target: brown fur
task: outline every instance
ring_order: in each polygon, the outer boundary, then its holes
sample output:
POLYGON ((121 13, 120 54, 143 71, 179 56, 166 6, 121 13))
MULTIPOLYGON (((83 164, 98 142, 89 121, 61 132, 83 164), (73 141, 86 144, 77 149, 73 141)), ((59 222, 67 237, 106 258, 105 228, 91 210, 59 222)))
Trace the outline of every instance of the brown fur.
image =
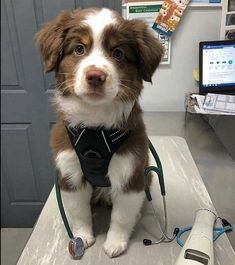
POLYGON ((70 141, 64 124, 62 121, 58 121, 53 127, 51 131, 51 141, 50 141, 53 158, 55 159, 60 152, 66 150, 70 149, 73 150, 73 148, 70 141))
POLYGON ((89 9, 79 10, 77 9, 72 12, 68 11, 62 11, 54 20, 50 22, 45 24, 42 28, 36 35, 36 39, 40 49, 42 56, 46 72, 54 71, 58 62, 59 53, 64 49, 64 41, 68 33, 71 29, 79 31, 82 26, 79 22, 85 18, 89 14, 95 11, 97 9, 89 9))
POLYGON ((129 69, 131 64, 134 69, 136 73, 137 70, 137 76, 135 72, 135 77, 134 81, 141 83, 141 79, 151 83, 151 78, 154 72, 160 63, 163 52, 163 48, 158 41, 153 35, 148 28, 147 24, 140 20, 125 20, 123 19, 118 26, 114 25, 107 28, 104 34, 104 46, 110 50, 115 47, 119 46, 123 48, 126 53, 126 60, 122 63, 120 69, 121 67, 123 73, 130 75, 129 71, 124 71, 127 70, 125 64, 127 64, 129 69), (126 68, 124 70, 122 67, 126 68))
POLYGON ((60 171, 58 174, 58 180, 60 187, 63 191, 66 191, 71 192, 76 191, 76 187, 74 187, 71 185, 69 185, 69 176, 63 176, 62 178, 60 171))
MULTIPOLYGON (((158 66, 160 62, 163 52, 163 48, 156 39, 150 32, 147 25, 143 21, 137 20, 128 21, 117 15, 118 24, 107 26, 103 34, 103 47, 107 58, 112 61, 119 73, 120 79, 120 91, 114 100, 127 102, 137 100, 143 88, 142 80, 150 82, 152 75, 158 66), (112 56, 112 50, 118 47, 124 51, 125 55, 124 59, 120 61, 115 60, 112 56)), ((57 89, 61 90, 64 96, 76 97, 73 89, 74 81, 74 69, 85 56, 89 55, 93 44, 89 27, 79 22, 84 19, 87 15, 97 10, 95 9, 87 9, 85 10, 76 10, 73 12, 64 11, 53 21, 45 25, 37 35, 37 40, 40 47, 46 71, 56 70, 57 89), (76 56, 73 51, 78 43, 82 42, 86 47, 86 52, 84 56, 76 56)), ((144 123, 142 117, 142 111, 138 103, 136 102, 127 121, 123 121, 120 126, 123 129, 131 130, 129 138, 120 148, 116 153, 123 154, 130 151, 136 158, 134 173, 129 182, 124 189, 125 192, 132 190, 139 191, 144 189, 144 179, 143 175, 144 169, 148 164, 148 141, 144 123)), ((51 135, 51 146, 54 159, 59 152, 68 149, 72 149, 69 138, 63 123, 64 115, 60 110, 57 124, 53 127, 51 135)), ((62 188, 66 190, 73 190, 73 187, 68 186, 65 178, 61 183, 62 188)), ((148 180, 151 181, 151 175, 148 180)))

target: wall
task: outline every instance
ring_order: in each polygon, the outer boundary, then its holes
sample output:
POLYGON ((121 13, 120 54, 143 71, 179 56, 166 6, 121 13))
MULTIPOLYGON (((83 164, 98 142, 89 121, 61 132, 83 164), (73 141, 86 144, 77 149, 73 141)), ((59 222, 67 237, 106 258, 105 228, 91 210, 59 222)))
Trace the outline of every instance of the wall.
POLYGON ((205 40, 215 40, 219 39, 221 16, 221 7, 191 7, 189 6, 184 15, 176 31, 173 36, 171 54, 171 61, 170 65, 161 65, 154 75, 153 78, 153 85, 145 82, 145 89, 142 94, 141 103, 142 106, 145 111, 184 111, 184 98, 186 93, 193 91, 197 91, 197 85, 193 78, 192 74, 194 67, 198 65, 198 42, 205 40))

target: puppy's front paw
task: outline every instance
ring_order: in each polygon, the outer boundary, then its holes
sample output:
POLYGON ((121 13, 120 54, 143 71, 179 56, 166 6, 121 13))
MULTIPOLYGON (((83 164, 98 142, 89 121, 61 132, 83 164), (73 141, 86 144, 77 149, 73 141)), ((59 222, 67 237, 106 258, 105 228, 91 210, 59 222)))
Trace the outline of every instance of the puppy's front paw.
POLYGON ((106 254, 111 258, 116 257, 122 254, 127 248, 127 242, 125 242, 117 240, 111 240, 107 239, 104 244, 103 247, 106 254))
POLYGON ((95 243, 95 238, 91 232, 84 229, 78 229, 80 230, 76 230, 75 236, 79 237, 83 240, 84 246, 85 249, 91 246, 95 243))
POLYGON ((84 245, 84 247, 85 249, 91 246, 95 243, 96 240, 94 236, 90 235, 81 235, 80 237, 82 238, 84 245))

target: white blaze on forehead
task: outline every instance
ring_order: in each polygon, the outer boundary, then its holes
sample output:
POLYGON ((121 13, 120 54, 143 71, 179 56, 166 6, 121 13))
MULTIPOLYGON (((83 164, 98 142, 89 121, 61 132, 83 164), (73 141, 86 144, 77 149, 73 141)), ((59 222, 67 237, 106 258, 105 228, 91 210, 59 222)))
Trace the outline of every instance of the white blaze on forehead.
POLYGON ((88 16, 86 20, 82 21, 85 23, 89 25, 92 31, 94 39, 96 40, 99 38, 103 31, 105 27, 116 22, 116 19, 113 12, 111 10, 103 8, 102 10, 97 12, 98 13, 93 13, 88 16))
POLYGON ((110 63, 105 57, 103 54, 103 51, 100 49, 94 49, 90 55, 85 59, 81 62, 79 68, 82 70, 86 69, 86 67, 93 66, 95 65, 97 67, 106 71, 107 71, 108 74, 111 70, 110 68, 113 68, 110 63))

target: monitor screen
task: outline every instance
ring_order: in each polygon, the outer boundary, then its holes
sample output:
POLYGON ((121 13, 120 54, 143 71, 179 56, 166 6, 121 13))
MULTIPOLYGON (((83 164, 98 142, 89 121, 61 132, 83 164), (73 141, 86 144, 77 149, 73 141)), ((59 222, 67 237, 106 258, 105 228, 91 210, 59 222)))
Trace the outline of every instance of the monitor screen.
POLYGON ((211 93, 215 92, 216 93, 235 93, 235 41, 212 41, 210 42, 201 42, 199 46, 199 57, 200 67, 199 65, 200 75, 199 73, 200 79, 199 83, 200 85, 200 93, 202 94, 210 92, 211 93))

